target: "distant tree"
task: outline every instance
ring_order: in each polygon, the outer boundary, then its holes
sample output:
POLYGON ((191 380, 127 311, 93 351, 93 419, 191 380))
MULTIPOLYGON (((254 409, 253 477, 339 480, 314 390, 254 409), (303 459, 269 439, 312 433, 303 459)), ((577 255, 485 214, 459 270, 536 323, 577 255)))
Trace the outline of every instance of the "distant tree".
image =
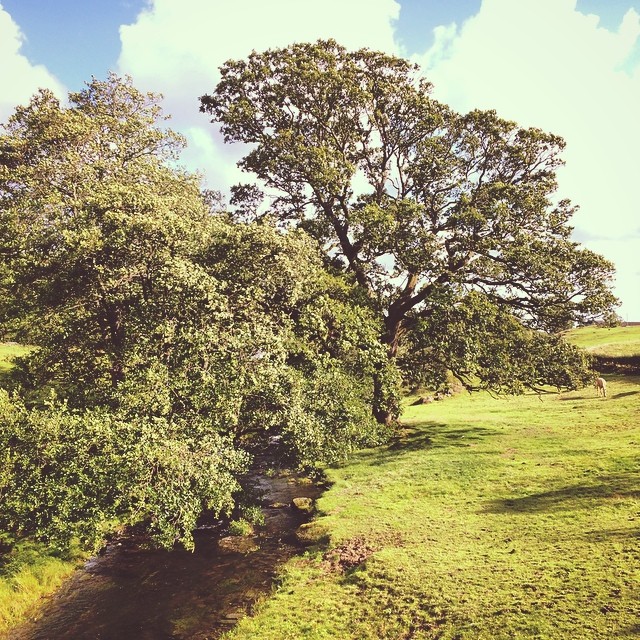
MULTIPOLYGON (((473 111, 463 116, 429 97, 430 85, 408 61, 365 49, 351 52, 331 40, 251 54, 245 61, 229 61, 221 67, 221 79, 212 94, 201 96, 201 110, 212 115, 228 142, 246 142, 250 149, 238 165, 255 175, 276 198, 272 206, 282 223, 296 224, 316 238, 331 263, 342 265, 369 297, 384 325, 381 340, 394 360, 405 335, 419 320, 432 318, 443 298, 455 305, 473 291, 507 312, 524 326, 551 333, 573 322, 587 322, 606 314, 616 302, 609 289, 613 271, 612 264, 571 240, 569 222, 574 210, 568 200, 554 201, 557 169, 564 143, 560 138, 534 128, 525 129, 498 117, 494 111, 473 111)), ((252 204, 242 212, 256 211, 254 190, 237 188, 238 200, 245 189, 252 204)), ((375 408, 378 420, 389 422, 394 416, 383 406, 375 408)))

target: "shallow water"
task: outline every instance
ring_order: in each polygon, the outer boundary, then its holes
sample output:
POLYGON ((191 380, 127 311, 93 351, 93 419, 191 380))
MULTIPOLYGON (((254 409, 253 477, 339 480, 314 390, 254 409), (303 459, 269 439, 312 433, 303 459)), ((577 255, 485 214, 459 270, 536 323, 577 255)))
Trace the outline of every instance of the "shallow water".
POLYGON ((255 478, 255 485, 263 495, 265 524, 245 545, 256 550, 243 552, 225 549, 219 528, 204 528, 196 532, 196 547, 194 553, 182 550, 165 551, 144 549, 134 537, 107 546, 104 554, 90 560, 53 596, 46 601, 35 619, 9 635, 9 640, 150 640, 183 639, 201 640, 217 638, 250 611, 251 606, 260 595, 270 592, 277 566, 302 550, 295 538, 295 529, 308 518, 304 514, 288 506, 268 506, 279 503, 288 505, 294 496, 317 497, 319 490, 315 485, 299 484, 290 478, 255 478))

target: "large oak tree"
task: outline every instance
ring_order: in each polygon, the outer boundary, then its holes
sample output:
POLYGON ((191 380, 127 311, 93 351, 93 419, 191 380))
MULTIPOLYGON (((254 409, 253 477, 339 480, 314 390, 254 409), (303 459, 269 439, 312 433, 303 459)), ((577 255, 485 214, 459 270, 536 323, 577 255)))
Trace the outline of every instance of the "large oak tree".
MULTIPOLYGON (((246 60, 229 61, 221 67, 221 80, 210 95, 201 96, 201 110, 212 115, 228 142, 246 143, 249 149, 239 165, 259 179, 273 199, 271 209, 283 223, 300 225, 318 240, 331 263, 341 265, 368 295, 384 325, 381 338, 391 359, 396 358, 406 332, 441 309, 444 300, 453 307, 473 292, 484 300, 484 308, 506 312, 524 328, 552 333, 575 322, 588 323, 608 313, 616 302, 609 289, 613 265, 571 240, 570 220, 576 207, 556 197, 556 170, 561 164, 562 138, 534 128, 523 128, 487 110, 460 114, 430 97, 430 85, 408 61, 365 49, 350 52, 332 40, 252 53, 246 60)), ((255 196, 255 188, 237 187, 237 201, 255 196)), ((382 406, 375 411, 379 420, 388 421, 393 417, 382 406)), ((508 350, 509 340, 500 342, 508 350)))

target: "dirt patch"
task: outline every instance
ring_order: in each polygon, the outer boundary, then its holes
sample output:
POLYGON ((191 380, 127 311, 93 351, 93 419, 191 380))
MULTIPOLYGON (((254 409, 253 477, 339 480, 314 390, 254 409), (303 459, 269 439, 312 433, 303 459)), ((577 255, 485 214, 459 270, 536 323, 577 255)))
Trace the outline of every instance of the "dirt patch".
POLYGON ((362 537, 357 537, 345 542, 336 548, 329 550, 324 554, 322 566, 326 571, 343 573, 352 569, 360 565, 378 549, 369 541, 362 537))

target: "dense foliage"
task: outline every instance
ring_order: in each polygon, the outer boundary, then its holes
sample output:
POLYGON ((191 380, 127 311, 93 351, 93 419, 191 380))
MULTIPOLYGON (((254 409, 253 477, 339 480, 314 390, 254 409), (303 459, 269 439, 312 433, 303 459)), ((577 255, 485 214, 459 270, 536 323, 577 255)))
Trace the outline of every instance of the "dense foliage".
POLYGON ((230 439, 215 433, 205 424, 186 424, 161 418, 121 416, 99 408, 74 414, 64 406, 30 411, 16 398, 10 399, 5 391, 0 390, 0 448, 3 452, 0 470, 0 528, 20 534, 33 534, 63 548, 75 538, 85 547, 94 548, 115 525, 145 523, 158 543, 170 547, 178 537, 187 546, 192 546, 192 532, 204 508, 229 513, 233 506, 233 493, 239 489, 235 476, 247 466, 247 455, 235 450, 230 439))
MULTIPOLYGON (((350 52, 332 40, 252 53, 245 61, 228 61, 221 69, 221 79, 212 94, 201 97, 201 110, 212 115, 228 141, 247 143, 250 149, 239 165, 256 176, 276 199, 274 207, 282 224, 297 224, 316 239, 333 265, 342 265, 367 295, 385 327, 382 337, 391 359, 395 358, 405 335, 417 326, 424 340, 424 326, 433 326, 443 299, 450 305, 463 304, 471 291, 506 311, 523 326, 552 333, 575 322, 587 322, 609 312, 615 301, 609 289, 613 265, 570 240, 572 204, 554 198, 563 140, 536 128, 524 129, 486 110, 460 115, 429 97, 430 86, 408 61, 365 49, 350 52)), ((260 215, 255 187, 239 186, 235 193, 242 215, 260 215)), ((494 367, 473 367, 489 386, 495 373, 494 367)), ((377 419, 389 421, 395 417, 381 406, 376 408, 377 419)), ((538 383, 542 372, 536 371, 531 381, 521 374, 523 384, 538 383)), ((509 356, 509 349, 496 356, 498 361, 509 356)), ((464 362, 461 373, 473 366, 464 362)), ((496 348, 509 343, 495 341, 496 348)))
POLYGON ((423 387, 432 388, 446 387, 450 383, 451 371, 468 390, 486 389, 498 393, 521 393, 528 389, 539 390, 547 384, 560 389, 577 389, 589 384, 592 378, 590 355, 564 340, 562 336, 534 330, 526 327, 507 311, 476 292, 472 292, 454 305, 451 300, 443 299, 433 304, 430 316, 415 319, 412 328, 399 351, 397 360, 407 384, 415 388, 423 387))
MULTIPOLYGON (((176 135, 159 127, 158 97, 140 93, 127 81, 113 76, 104 82, 94 80, 65 107, 44 90, 11 118, 0 141, 0 225, 3 261, 3 322, 11 324, 22 340, 36 346, 13 373, 31 410, 6 400, 2 434, 8 460, 0 485, 4 509, 3 526, 56 540, 79 534, 89 545, 109 523, 145 521, 158 542, 169 546, 176 538, 189 545, 195 520, 205 507, 219 513, 228 510, 239 487, 234 479, 246 466, 246 452, 268 452, 272 460, 305 466, 340 459, 356 447, 381 441, 385 434, 372 418, 373 373, 387 365, 378 322, 367 306, 359 302, 351 286, 324 271, 316 247, 303 232, 283 234, 268 222, 238 225, 210 205, 197 180, 168 162, 176 159, 182 143, 176 135), (51 397, 53 406, 45 410, 41 403, 51 397)), ((398 404, 392 368, 387 383, 389 407, 398 404)))

